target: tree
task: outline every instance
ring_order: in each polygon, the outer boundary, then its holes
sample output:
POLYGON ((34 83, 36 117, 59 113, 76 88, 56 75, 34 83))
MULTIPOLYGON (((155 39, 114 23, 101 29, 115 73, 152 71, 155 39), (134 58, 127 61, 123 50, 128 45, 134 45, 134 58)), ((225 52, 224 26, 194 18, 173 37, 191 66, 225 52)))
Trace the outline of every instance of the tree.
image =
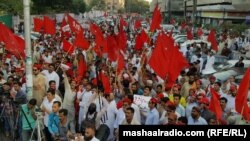
POLYGON ((0 11, 3 11, 4 13, 8 13, 16 15, 23 15, 23 5, 22 0, 1 0, 0 7, 0 11))
POLYGON ((96 10, 105 10, 106 8, 106 4, 104 0, 92 0, 89 5, 87 9, 87 11, 96 10))
POLYGON ((72 12, 76 14, 83 13, 86 11, 86 3, 82 0, 73 0, 72 8, 72 12))
POLYGON ((138 13, 145 14, 148 10, 149 12, 149 3, 145 1, 139 0, 126 0, 125 3, 125 9, 127 13, 138 13))
POLYGON ((82 0, 32 0, 33 4, 32 5, 32 14, 50 14, 66 12, 72 12, 77 14, 81 12, 82 13, 84 13, 86 9, 86 5, 84 1, 82 0))

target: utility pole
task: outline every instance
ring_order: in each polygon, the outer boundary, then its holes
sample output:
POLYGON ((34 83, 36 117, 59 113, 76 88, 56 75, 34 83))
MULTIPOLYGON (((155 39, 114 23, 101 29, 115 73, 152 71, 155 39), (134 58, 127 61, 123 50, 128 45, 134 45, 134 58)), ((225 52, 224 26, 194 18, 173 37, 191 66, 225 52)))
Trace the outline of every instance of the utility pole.
POLYGON ((187 11, 187 0, 184 0, 184 19, 186 22, 186 17, 187 13, 186 15, 187 11))
POLYGON ((30 22, 30 0, 23 0, 24 12, 24 23, 25 41, 26 59, 26 70, 25 68, 26 74, 26 90, 28 99, 31 99, 33 94, 33 86, 32 63, 32 57, 31 42, 31 38, 30 29, 31 31, 30 22))
POLYGON ((168 0, 168 12, 169 24, 171 20, 171 0, 168 0))
POLYGON ((196 20, 196 10, 197 4, 197 0, 193 0, 193 9, 192 20, 193 26, 195 24, 196 20))

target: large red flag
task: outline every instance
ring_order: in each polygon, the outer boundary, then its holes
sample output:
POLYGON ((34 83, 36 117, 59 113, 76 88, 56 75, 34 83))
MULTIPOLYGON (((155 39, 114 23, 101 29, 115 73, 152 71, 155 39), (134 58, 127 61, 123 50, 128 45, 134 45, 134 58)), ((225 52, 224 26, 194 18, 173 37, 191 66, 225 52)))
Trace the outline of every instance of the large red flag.
POLYGON ((117 40, 119 41, 117 41, 119 48, 120 49, 124 51, 126 50, 127 44, 127 38, 126 33, 122 30, 124 29, 119 29, 119 33, 117 38, 119 38, 117 40))
POLYGON ((105 40, 103 36, 102 31, 100 28, 100 27, 93 23, 91 23, 90 26, 90 31, 95 37, 96 44, 97 46, 101 46, 104 47, 105 46, 104 43, 105 45, 105 40))
POLYGON ((61 36, 63 40, 64 37, 69 38, 70 36, 70 31, 69 33, 70 29, 70 28, 67 22, 65 17, 64 17, 61 23, 60 30, 62 35, 61 36))
POLYGON ((219 94, 212 88, 211 87, 211 91, 210 91, 212 95, 209 107, 209 110, 213 112, 214 113, 215 113, 217 120, 221 120, 223 112, 222 111, 220 104, 220 102, 217 96, 219 94))
POLYGON ((108 53, 108 57, 110 61, 116 61, 118 56, 118 46, 116 41, 114 37, 112 36, 108 36, 107 39, 108 53))
POLYGON ((120 52, 118 55, 117 69, 117 73, 120 74, 120 73, 125 67, 125 62, 124 57, 120 52))
POLYGON ((211 46, 213 50, 218 51, 218 44, 216 38, 216 31, 215 30, 211 30, 208 36, 207 41, 211 43, 211 46))
POLYGON ((71 31, 78 34, 78 33, 83 32, 83 29, 81 25, 72 17, 68 14, 67 15, 68 21, 71 31))
POLYGON ((104 89, 104 93, 107 94, 111 93, 112 92, 110 84, 109 77, 105 74, 102 72, 101 75, 101 79, 104 89))
POLYGON ((62 49, 66 52, 70 54, 72 54, 74 51, 73 45, 71 45, 68 41, 64 39, 62 43, 62 47, 64 47, 62 49))
POLYGON ((167 75, 168 70, 169 58, 167 52, 165 51, 168 49, 164 46, 166 45, 164 41, 163 34, 164 33, 160 33, 160 34, 157 38, 156 44, 151 56, 148 63, 150 66, 158 76, 160 76, 164 81, 167 75))
POLYGON ((85 39, 82 32, 78 33, 74 42, 74 46, 78 47, 84 50, 87 50, 89 47, 89 42, 86 40, 85 39))
POLYGON ((235 100, 235 108, 238 113, 242 114, 242 115, 245 119, 250 121, 250 116, 249 112, 250 112, 249 110, 250 108, 248 107, 247 100, 250 84, 250 67, 249 67, 246 72, 240 84, 235 100))
POLYGON ((79 58, 77 70, 77 82, 79 83, 85 75, 85 74, 87 70, 87 66, 84 60, 84 56, 82 55, 80 55, 79 58))
POLYGON ((136 39, 135 50, 142 50, 144 45, 144 43, 148 43, 149 45, 150 39, 147 33, 143 30, 142 30, 140 34, 137 34, 136 39))
POLYGON ((23 39, 20 37, 16 35, 14 35, 15 38, 18 44, 17 43, 16 48, 18 51, 20 56, 24 59, 26 57, 25 54, 24 49, 25 51, 25 43, 24 39, 23 39))
POLYGON ((151 23, 150 27, 150 31, 153 32, 157 29, 160 29, 162 27, 160 26, 162 19, 161 12, 158 6, 157 4, 154 10, 151 23))
MULTIPOLYGON (((188 62, 181 52, 179 50, 177 47, 175 47, 173 38, 170 36, 168 37, 169 43, 166 45, 168 45, 168 49, 167 51, 169 59, 168 70, 168 76, 167 74, 168 80, 168 86, 170 87, 175 84, 176 80, 178 77, 180 73, 184 68, 189 66, 188 62)), ((166 42, 166 39, 165 40, 166 42)))
POLYGON ((44 17, 44 31, 46 34, 55 35, 56 33, 56 28, 55 21, 50 19, 49 17, 45 16, 44 17))
POLYGON ((9 28, 4 25, 5 24, 0 23, 0 41, 2 41, 5 45, 5 49, 7 50, 14 55, 19 58, 19 57, 23 57, 24 58, 25 56, 25 52, 24 54, 25 47, 24 40, 19 37, 16 36, 9 28))
POLYGON ((41 30, 44 26, 44 21, 42 19, 38 18, 33 18, 34 24, 34 29, 32 29, 36 32, 40 32, 41 30))

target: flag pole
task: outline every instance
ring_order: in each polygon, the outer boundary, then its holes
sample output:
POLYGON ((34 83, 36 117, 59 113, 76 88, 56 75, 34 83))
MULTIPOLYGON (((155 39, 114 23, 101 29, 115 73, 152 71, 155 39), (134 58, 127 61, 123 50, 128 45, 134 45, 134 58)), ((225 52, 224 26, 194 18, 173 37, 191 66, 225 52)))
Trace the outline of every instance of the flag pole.
POLYGON ((61 61, 60 65, 59 65, 55 71, 56 73, 60 67, 60 66, 65 58, 65 56, 66 56, 70 53, 69 52, 73 46, 71 46, 69 50, 68 50, 66 54, 63 58, 61 61))
POLYGON ((31 42, 31 38, 30 29, 31 31, 30 23, 31 19, 30 18, 30 0, 23 0, 24 12, 24 24, 25 40, 26 58, 26 86, 27 98, 30 99, 32 98, 33 92, 33 86, 32 63, 32 57, 31 42))

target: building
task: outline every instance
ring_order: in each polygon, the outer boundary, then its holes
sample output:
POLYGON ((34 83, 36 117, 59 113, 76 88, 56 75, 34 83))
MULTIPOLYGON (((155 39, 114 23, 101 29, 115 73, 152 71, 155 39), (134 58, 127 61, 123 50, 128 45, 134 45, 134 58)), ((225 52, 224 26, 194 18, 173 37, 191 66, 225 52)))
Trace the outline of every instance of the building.
POLYGON ((169 19, 179 17, 183 17, 184 13, 183 15, 184 9, 184 0, 152 0, 152 2, 150 4, 150 12, 153 12, 155 7, 157 4, 158 3, 159 8, 160 6, 161 12, 163 12, 165 16, 165 19, 169 19), (167 17, 171 16, 170 17, 170 18, 167 17))
POLYGON ((185 16, 190 18, 195 17, 197 23, 203 24, 207 24, 218 25, 224 22, 233 23, 243 23, 246 19, 247 16, 250 15, 250 8, 249 10, 250 4, 250 0, 185 0, 184 8, 185 10, 185 4, 186 6, 187 11, 185 16), (196 5, 196 14, 193 14, 193 6, 195 7, 196 5))

